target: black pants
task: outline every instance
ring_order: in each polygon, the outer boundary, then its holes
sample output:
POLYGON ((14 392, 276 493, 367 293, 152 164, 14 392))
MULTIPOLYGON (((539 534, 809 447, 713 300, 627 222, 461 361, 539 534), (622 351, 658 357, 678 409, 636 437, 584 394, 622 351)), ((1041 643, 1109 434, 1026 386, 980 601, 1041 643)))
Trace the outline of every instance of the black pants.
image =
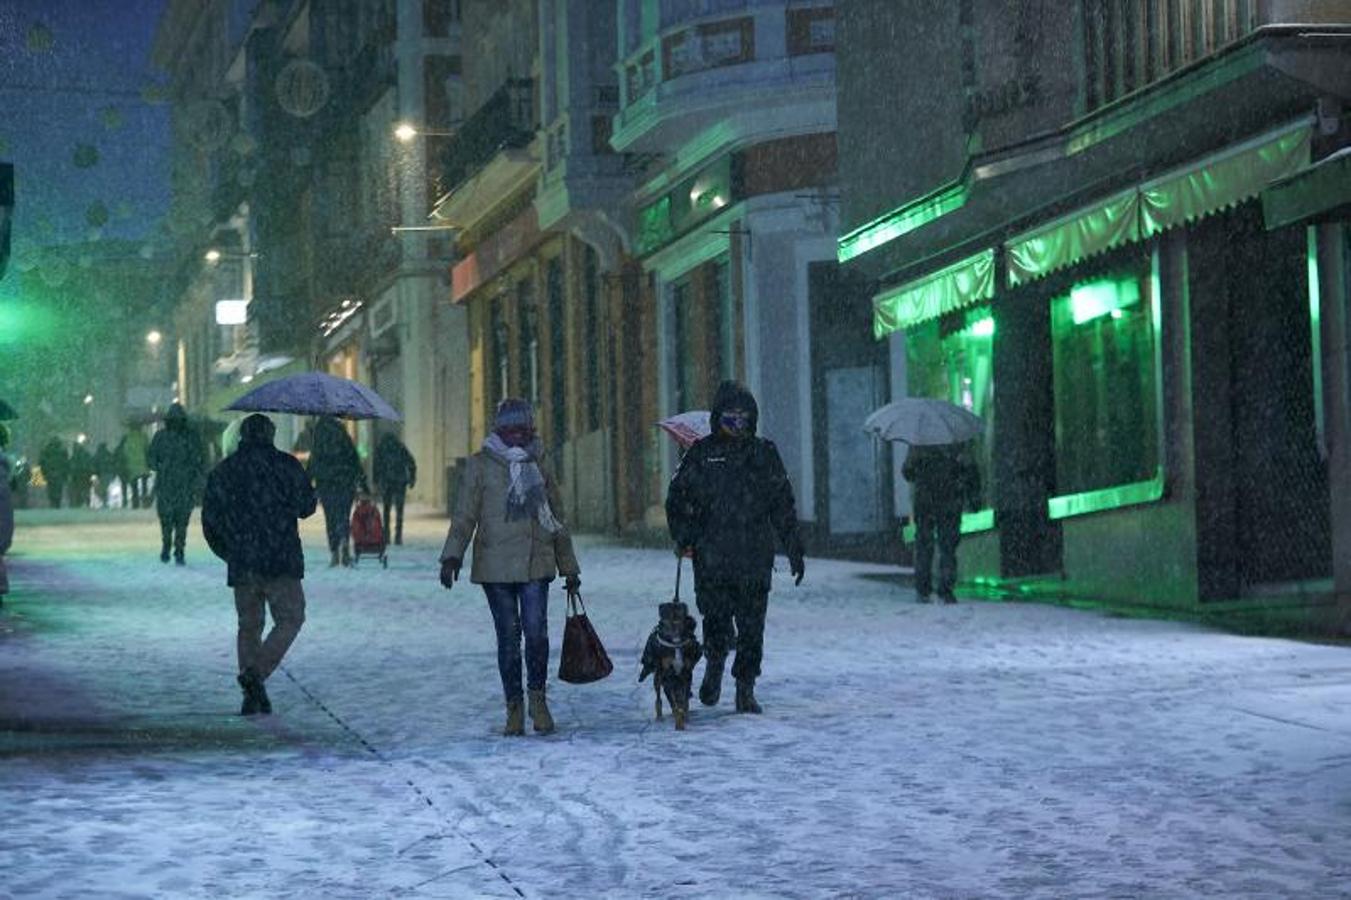
POLYGON ((337 552, 349 539, 351 513, 354 497, 354 490, 329 490, 319 491, 319 500, 323 510, 330 552, 337 552))
POLYGON ((760 674, 763 655, 763 642, 769 589, 761 580, 748 581, 701 584, 696 586, 696 605, 703 617, 703 638, 705 655, 713 664, 735 647, 736 656, 732 668, 734 679, 754 681, 760 674))
POLYGON ((951 594, 955 586, 957 570, 956 550, 960 540, 961 510, 916 511, 915 519, 916 529, 914 566, 916 592, 925 597, 933 591, 933 557, 936 543, 938 555, 938 579, 937 590, 940 595, 951 594))
POLYGON ((406 494, 406 487, 384 488, 383 495, 383 524, 386 542, 401 544, 406 494), (391 506, 396 514, 396 523, 392 532, 391 530, 391 506))
POLYGON ((175 556, 181 557, 184 553, 186 534, 193 506, 180 507, 160 506, 157 510, 161 527, 162 541, 162 551, 167 554, 172 547, 175 556))
POLYGON ((61 507, 62 492, 64 485, 62 481, 54 481, 48 480, 46 487, 50 507, 54 509, 61 507))

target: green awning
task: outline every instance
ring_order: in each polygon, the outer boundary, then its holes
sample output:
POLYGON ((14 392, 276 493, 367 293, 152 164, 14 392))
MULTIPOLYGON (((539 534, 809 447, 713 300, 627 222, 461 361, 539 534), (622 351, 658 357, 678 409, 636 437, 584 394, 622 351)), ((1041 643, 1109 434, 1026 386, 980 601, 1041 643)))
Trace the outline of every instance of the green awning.
POLYGON ((1259 195, 1271 182, 1290 176, 1308 165, 1311 129, 1307 120, 1229 149, 1067 215, 1007 241, 1007 281, 1010 288, 1027 283, 1105 251, 1151 237, 1177 225, 1209 215, 1259 195))
POLYGON ((1139 193, 1133 188, 1095 206, 1055 220, 1007 243, 1008 282, 1011 287, 1026 283, 1118 246, 1140 240, 1139 193))
POLYGON ((988 249, 917 280, 874 296, 874 336, 879 339, 893 332, 991 298, 994 293, 994 249, 988 249))
POLYGON ((1289 176, 1307 165, 1310 157, 1310 129, 1306 122, 1275 137, 1267 136, 1206 160, 1179 173, 1171 174, 1141 186, 1141 236, 1147 238, 1175 226, 1210 214, 1257 196, 1273 181, 1289 176))
POLYGON ((1344 219, 1351 217, 1351 149, 1347 148, 1321 160, 1295 174, 1267 188, 1261 196, 1267 230, 1271 230, 1299 222, 1313 221, 1340 214, 1344 219))

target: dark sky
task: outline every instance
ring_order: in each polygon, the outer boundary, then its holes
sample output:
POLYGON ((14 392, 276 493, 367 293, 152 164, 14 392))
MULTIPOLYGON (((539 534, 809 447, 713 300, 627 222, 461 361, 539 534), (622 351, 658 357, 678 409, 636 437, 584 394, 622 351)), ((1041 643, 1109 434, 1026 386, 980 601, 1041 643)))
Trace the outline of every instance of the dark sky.
MULTIPOLYGON (((168 107, 144 100, 145 87, 165 81, 149 61, 155 27, 167 0, 0 0, 0 159, 16 165, 15 262, 30 241, 39 245, 85 241, 91 239, 90 208, 100 203, 109 215, 100 237, 141 240, 151 235, 168 207, 168 107), (94 162, 89 146, 98 154, 94 162)), ((13 277, 0 282, 0 294, 13 285, 13 277)))

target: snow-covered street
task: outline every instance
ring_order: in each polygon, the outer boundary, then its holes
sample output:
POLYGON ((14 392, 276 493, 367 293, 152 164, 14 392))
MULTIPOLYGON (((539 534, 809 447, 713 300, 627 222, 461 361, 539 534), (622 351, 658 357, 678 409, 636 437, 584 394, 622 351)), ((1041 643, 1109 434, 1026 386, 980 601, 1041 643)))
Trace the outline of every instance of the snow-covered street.
MULTIPOLYGON (((326 569, 319 515, 306 523, 308 623, 270 688, 277 715, 246 720, 236 715, 233 601, 193 519, 185 570, 157 562, 158 530, 146 513, 21 514, 11 573, 15 588, 0 616, 0 895, 14 897, 516 897, 1190 897, 1331 897, 1351 894, 1351 650, 1228 635, 1173 622, 1131 620, 1049 606, 976 602, 921 607, 879 566, 809 559, 806 583, 794 589, 782 564, 770 606, 760 717, 733 714, 728 693, 716 710, 697 706, 687 733, 653 721, 651 681, 637 684, 638 656, 659 602, 670 598, 674 562, 670 554, 579 539, 587 606, 617 666, 609 680, 584 687, 550 682, 558 734, 505 740, 491 623, 481 591, 464 581, 448 594, 437 583, 435 562, 445 520, 418 518, 386 571, 365 561, 354 571, 326 569)), ((564 606, 555 591, 549 617, 555 672, 564 606)))

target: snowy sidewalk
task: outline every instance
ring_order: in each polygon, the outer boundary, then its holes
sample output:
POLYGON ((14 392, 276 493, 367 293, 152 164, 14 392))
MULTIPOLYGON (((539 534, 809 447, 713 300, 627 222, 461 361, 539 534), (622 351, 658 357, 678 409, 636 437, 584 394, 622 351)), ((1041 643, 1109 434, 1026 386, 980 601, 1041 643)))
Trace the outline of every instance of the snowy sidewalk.
MULTIPOLYGON (((687 733, 653 722, 651 682, 636 684, 638 652, 674 574, 670 554, 579 541, 586 601, 617 666, 609 680, 585 687, 550 683, 558 735, 504 740, 490 619, 480 591, 465 582, 447 594, 435 579, 444 521, 417 519, 386 571, 365 562, 355 571, 325 569, 319 517, 306 524, 308 621, 284 668, 269 684, 277 715, 248 721, 234 715, 233 603, 194 519, 185 570, 157 562, 158 530, 144 513, 67 514, 60 525, 20 520, 10 595, 0 620, 0 897, 338 897, 1327 897, 1351 895, 1351 653, 1347 649, 1215 633, 1182 623, 1131 620, 1048 606, 984 603, 920 607, 866 564, 812 560, 800 589, 782 576, 771 600, 760 718, 697 707, 687 733)), ((550 613, 555 669, 564 607, 557 594, 550 613)))

